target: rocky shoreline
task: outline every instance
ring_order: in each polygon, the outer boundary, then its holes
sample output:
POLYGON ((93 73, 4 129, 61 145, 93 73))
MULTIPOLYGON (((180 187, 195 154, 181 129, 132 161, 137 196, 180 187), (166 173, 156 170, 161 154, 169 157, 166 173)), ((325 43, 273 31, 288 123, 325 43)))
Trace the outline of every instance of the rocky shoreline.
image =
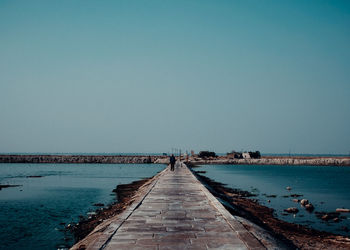
POLYGON ((260 204, 255 199, 248 199, 252 195, 248 192, 227 188, 222 184, 214 181, 207 177, 193 171, 197 177, 209 190, 213 195, 220 199, 225 207, 233 214, 244 218, 260 226, 273 234, 278 239, 282 241, 292 249, 350 249, 350 239, 343 236, 321 231, 315 230, 308 227, 283 221, 274 217, 274 210, 260 204))
POLYGON ((116 195, 116 201, 113 203, 104 207, 104 204, 95 204, 96 207, 102 207, 97 209, 94 213, 87 217, 81 216, 79 222, 75 224, 68 224, 66 230, 70 231, 73 235, 76 243, 77 242, 83 239, 97 227, 101 223, 108 220, 113 217, 118 215, 121 213, 133 203, 134 197, 140 188, 149 185, 150 181, 153 177, 132 182, 128 184, 122 184, 117 186, 113 191, 116 195))
POLYGON ((155 156, 133 155, 9 155, 0 155, 0 163, 49 163, 58 164, 65 163, 84 164, 88 163, 105 164, 137 164, 154 163, 158 159, 166 158, 166 156, 155 156))
POLYGON ((189 158, 188 162, 194 165, 224 165, 222 164, 229 165, 298 165, 321 166, 350 166, 350 157, 292 157, 294 156, 288 157, 273 157, 275 156, 268 157, 264 157, 257 159, 240 159, 230 158, 226 156, 221 156, 217 157, 213 157, 204 159, 197 157, 193 157, 189 158))

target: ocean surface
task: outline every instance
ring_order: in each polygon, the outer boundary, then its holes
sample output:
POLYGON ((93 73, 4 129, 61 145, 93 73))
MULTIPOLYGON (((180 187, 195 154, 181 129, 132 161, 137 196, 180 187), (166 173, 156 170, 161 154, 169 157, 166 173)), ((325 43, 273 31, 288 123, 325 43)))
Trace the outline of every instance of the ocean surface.
POLYGON ((326 222, 318 218, 315 212, 334 212, 338 208, 350 208, 350 167, 300 166, 269 166, 247 165, 205 165, 195 169, 197 171, 206 171, 204 175, 218 182, 226 184, 229 187, 248 191, 258 196, 250 198, 258 200, 260 204, 273 208, 277 217, 283 220, 308 226, 322 231, 326 231, 343 235, 350 236, 349 232, 344 231, 344 227, 350 228, 350 213, 343 213, 344 218, 338 223, 331 221, 326 222), (292 201, 293 197, 283 197, 292 194, 298 194, 303 195, 296 199, 308 199, 315 206, 315 210, 311 213, 308 212, 297 203, 292 201), (295 216, 292 214, 286 214, 283 210, 291 207, 296 207, 300 210, 295 216), (293 189, 289 191, 285 188, 288 186, 293 189), (276 197, 268 197, 266 196, 276 195, 276 197), (272 201, 269 204, 268 200, 272 201))
POLYGON ((79 221, 79 215, 86 216, 97 209, 93 204, 98 203, 109 204, 117 200, 112 190, 119 184, 124 184, 154 175, 165 168, 165 165, 157 164, 44 164, 0 164, 0 185, 22 185, 18 187, 3 188, 0 192, 0 249, 57 249, 70 247, 74 242, 73 236, 64 230, 65 225, 79 221), (27 178, 27 176, 43 176, 39 178, 27 178))

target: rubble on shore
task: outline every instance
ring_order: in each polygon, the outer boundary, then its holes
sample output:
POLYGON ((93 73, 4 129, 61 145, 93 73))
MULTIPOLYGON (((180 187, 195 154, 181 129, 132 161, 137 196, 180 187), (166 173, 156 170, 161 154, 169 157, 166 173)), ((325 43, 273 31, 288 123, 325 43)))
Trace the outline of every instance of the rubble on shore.
MULTIPOLYGON (((260 204, 255 200, 249 199, 247 195, 240 195, 241 191, 237 192, 237 190, 226 187, 223 184, 216 182, 205 176, 195 173, 197 177, 203 184, 207 186, 210 192, 224 202, 225 207, 233 214, 244 218, 258 225, 272 233, 277 238, 283 241, 293 249, 350 249, 350 238, 343 236, 316 230, 302 225, 290 223, 279 219, 274 216, 274 210, 260 204)), ((293 208, 290 212, 296 212, 293 208)))
POLYGON ((73 223, 69 224, 66 229, 72 232, 74 236, 76 242, 86 237, 96 226, 109 219, 121 213, 132 204, 135 195, 141 186, 147 185, 147 183, 153 178, 149 178, 140 180, 127 184, 118 185, 113 191, 116 195, 116 202, 105 207, 101 206, 105 204, 99 203, 93 205, 101 208, 97 209, 94 213, 90 213, 88 217, 82 216, 81 215, 79 223, 73 223))

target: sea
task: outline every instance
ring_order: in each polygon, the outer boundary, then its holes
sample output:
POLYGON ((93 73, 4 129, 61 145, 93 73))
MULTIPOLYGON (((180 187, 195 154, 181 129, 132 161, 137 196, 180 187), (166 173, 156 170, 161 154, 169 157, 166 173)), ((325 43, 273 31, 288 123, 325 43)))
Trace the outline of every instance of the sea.
POLYGON ((74 244, 73 235, 64 228, 69 224, 77 223, 80 215, 86 217, 98 208, 93 204, 102 203, 106 205, 116 202, 116 194, 111 192, 117 185, 130 183, 134 181, 153 176, 165 168, 165 165, 157 164, 34 164, 8 164, 2 163, 0 167, 0 185, 20 185, 16 187, 12 187, 0 189, 0 249, 66 249, 74 244), (28 176, 43 176, 32 178, 28 176))
MULTIPOLYGON (((152 176, 163 170, 167 166, 160 164, 10 164, 2 163, 0 167, 0 185, 20 185, 16 187, 4 188, 0 191, 0 238, 1 244, 0 249, 66 249, 74 244, 74 239, 70 232, 64 230, 67 225, 78 222, 80 216, 88 216, 98 208, 93 205, 100 202, 106 205, 116 202, 116 194, 111 192, 119 184, 124 184, 152 176), (29 179, 28 176, 43 176, 29 179)), ((207 171, 204 175, 229 187, 248 191, 256 195, 251 199, 256 199, 262 204, 274 209, 276 217, 286 221, 308 226, 320 230, 350 236, 346 229, 350 229, 350 214, 343 213, 340 222, 324 221, 316 216, 316 212, 333 212, 338 208, 350 208, 350 167, 328 166, 290 166, 226 165, 204 165, 194 170, 207 171), (291 194, 299 194, 298 199, 307 199, 315 206, 315 210, 310 213, 292 200, 291 194), (289 207, 297 207, 300 211, 296 214, 286 214, 283 210, 289 207), (285 188, 290 186, 291 190, 285 188)))
POLYGON ((316 213, 333 212, 338 208, 350 208, 350 167, 334 166, 292 166, 260 165, 204 165, 194 170, 199 171, 206 171, 203 175, 223 184, 228 187, 251 192, 255 196, 250 199, 257 199, 259 203, 274 209, 274 215, 282 220, 307 226, 322 231, 329 232, 346 236, 350 236, 350 213, 342 213, 340 222, 335 222, 332 220, 325 221, 318 217, 316 213), (315 209, 311 212, 306 211, 300 204, 292 201, 294 199, 306 199, 314 205, 315 209), (296 214, 288 214, 284 210, 290 207, 296 207, 300 211, 296 214), (297 198, 291 196, 292 194, 301 195, 297 198), (287 190, 288 186, 292 190, 287 190))

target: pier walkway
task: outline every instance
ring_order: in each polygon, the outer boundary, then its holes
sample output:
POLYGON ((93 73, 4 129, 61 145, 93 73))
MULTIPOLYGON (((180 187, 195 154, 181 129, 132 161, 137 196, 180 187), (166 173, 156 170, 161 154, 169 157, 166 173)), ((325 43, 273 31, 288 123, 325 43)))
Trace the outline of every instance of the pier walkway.
MULTIPOLYGON (((185 164, 178 162, 173 172, 168 168, 159 174, 154 182, 149 188, 142 198, 117 221, 112 223, 107 228, 99 229, 104 233, 100 233, 92 245, 83 245, 88 249, 129 249, 140 249, 144 250, 149 249, 256 249, 276 248, 272 245, 266 246, 244 227, 240 221, 229 213, 220 203, 195 177, 185 164)), ((72 248, 79 249, 79 243, 72 248)))

